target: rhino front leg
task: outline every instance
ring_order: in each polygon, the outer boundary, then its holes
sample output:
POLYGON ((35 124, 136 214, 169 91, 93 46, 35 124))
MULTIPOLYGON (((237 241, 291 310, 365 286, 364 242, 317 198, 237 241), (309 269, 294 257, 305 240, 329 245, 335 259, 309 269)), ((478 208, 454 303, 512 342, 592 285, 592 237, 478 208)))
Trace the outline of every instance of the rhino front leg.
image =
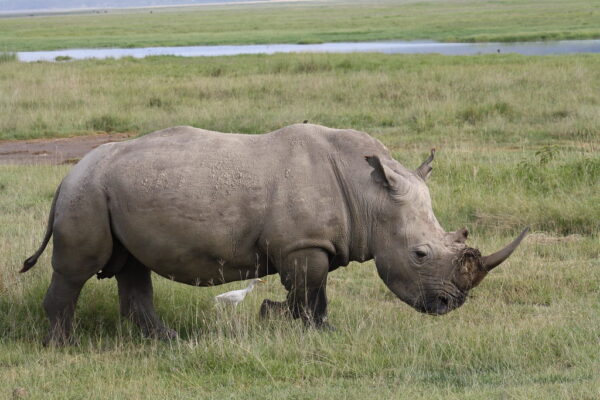
POLYGON ((301 318, 305 325, 321 329, 329 329, 333 328, 327 323, 327 307, 326 286, 327 276, 329 269, 329 261, 327 253, 321 249, 305 249, 294 252, 287 256, 279 270, 281 281, 288 291, 287 302, 288 309, 294 318, 301 318))
POLYGON ((165 340, 175 339, 177 336, 177 332, 166 327, 155 312, 153 301, 153 291, 151 277, 151 271, 132 256, 129 256, 127 263, 116 275, 120 300, 120 311, 122 316, 131 319, 142 331, 145 336, 165 340))

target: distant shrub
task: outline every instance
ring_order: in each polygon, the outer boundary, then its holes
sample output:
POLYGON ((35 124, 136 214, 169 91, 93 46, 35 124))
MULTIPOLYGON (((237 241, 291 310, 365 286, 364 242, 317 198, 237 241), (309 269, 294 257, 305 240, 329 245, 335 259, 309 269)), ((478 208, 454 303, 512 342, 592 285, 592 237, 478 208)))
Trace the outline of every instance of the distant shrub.
POLYGON ((535 155, 540 165, 544 165, 555 159, 559 151, 558 146, 554 145, 548 145, 535 152, 535 155))
POLYGON ((466 123, 473 124, 477 123, 478 121, 482 120, 485 115, 482 108, 475 106, 470 106, 458 113, 458 119, 466 123))
POLYGON ((511 116, 514 114, 514 110, 512 106, 508 103, 504 102, 497 102, 490 107, 491 111, 500 115, 507 116, 511 116))
POLYGON ((221 66, 215 66, 208 71, 208 75, 212 77, 218 77, 223 75, 225 71, 223 67, 221 66))
POLYGON ((517 175, 534 183, 540 183, 540 175, 547 174, 549 172, 541 169, 558 156, 559 151, 558 147, 549 145, 543 147, 535 152, 535 157, 521 160, 518 165, 517 175))
POLYGON ((559 167, 562 175, 569 181, 578 180, 587 185, 593 186, 600 182, 600 158, 591 158, 585 158, 559 167))
POLYGON ((479 105, 474 105, 470 106, 458 113, 457 117, 461 121, 471 124, 475 124, 486 119, 487 118, 494 115, 498 115, 511 118, 515 115, 515 110, 511 105, 505 102, 496 102, 498 103, 479 105))
POLYGON ((57 56, 56 58, 55 56, 55 61, 59 62, 64 61, 68 61, 72 60, 72 57, 68 56, 57 56))
POLYGON ((153 107, 159 108, 163 106, 163 101, 158 97, 153 97, 148 100, 148 106, 153 107))
POLYGON ((286 60, 280 60, 275 63, 271 64, 268 64, 268 68, 265 68, 260 71, 262 73, 281 73, 288 72, 290 69, 290 63, 288 59, 284 59, 286 60))
POLYGON ((568 117, 572 115, 573 113, 567 110, 558 110, 551 113, 550 112, 550 117, 553 119, 563 119, 568 117))
POLYGON ((88 122, 88 126, 92 129, 97 131, 112 132, 120 132, 128 130, 129 126, 128 121, 119 117, 111 115, 106 114, 91 118, 88 122))
POLYGON ((49 127, 45 120, 38 116, 33 123, 32 126, 33 131, 42 133, 48 131, 49 127))
POLYGON ((516 171, 516 177, 523 183, 523 187, 532 192, 545 194, 554 193, 557 191, 570 191, 575 190, 579 187, 594 187, 600 179, 600 159, 596 157, 585 157, 580 159, 565 161, 561 154, 560 147, 553 145, 549 145, 543 147, 535 152, 533 157, 521 160, 516 171))
POLYGON ((296 42, 296 44, 302 45, 315 44, 319 44, 323 43, 323 41, 316 39, 301 39, 296 42))
POLYGON ((338 69, 346 71, 352 70, 354 67, 353 63, 349 60, 351 59, 345 59, 335 65, 336 69, 338 69))
POLYGON ((17 54, 12 52, 0 52, 0 64, 18 61, 17 54))
POLYGON ((331 71, 332 67, 326 60, 324 61, 318 62, 314 60, 304 60, 297 63, 294 67, 294 71, 298 73, 314 73, 322 71, 331 71))

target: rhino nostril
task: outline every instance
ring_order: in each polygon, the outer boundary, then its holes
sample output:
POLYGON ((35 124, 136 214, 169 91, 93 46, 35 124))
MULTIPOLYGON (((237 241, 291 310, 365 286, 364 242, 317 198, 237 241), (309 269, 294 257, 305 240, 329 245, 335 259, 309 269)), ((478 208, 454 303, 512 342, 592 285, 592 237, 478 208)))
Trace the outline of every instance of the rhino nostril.
POLYGON ((439 299, 440 303, 446 306, 448 306, 448 298, 444 296, 438 296, 438 301, 439 299))

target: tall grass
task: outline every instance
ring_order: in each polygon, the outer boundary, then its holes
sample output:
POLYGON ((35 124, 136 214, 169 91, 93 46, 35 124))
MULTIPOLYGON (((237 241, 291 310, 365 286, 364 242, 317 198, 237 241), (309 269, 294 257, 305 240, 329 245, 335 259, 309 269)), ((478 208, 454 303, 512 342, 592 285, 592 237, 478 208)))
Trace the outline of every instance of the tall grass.
MULTIPOLYGON (((284 299, 285 293, 276 276, 268 278, 268 284, 256 290, 235 310, 218 311, 213 307, 212 296, 241 286, 240 282, 214 288, 195 288, 155 278, 155 296, 159 313, 169 325, 178 330, 182 339, 168 344, 141 339, 137 328, 119 318, 115 280, 88 281, 77 309, 76 333, 80 346, 66 349, 45 349, 39 344, 46 328, 41 303, 50 275, 50 248, 42 257, 37 267, 24 276, 17 273, 23 259, 37 247, 41 238, 52 193, 68 166, 0 166, 2 189, 0 223, 0 390, 7 398, 15 387, 25 388, 32 398, 56 399, 73 398, 286 398, 358 399, 365 398, 507 398, 593 399, 598 395, 599 339, 598 327, 600 274, 597 228, 591 235, 562 237, 550 231, 531 235, 511 260, 490 275, 462 308, 440 318, 418 314, 395 298, 380 281, 372 262, 350 265, 329 276, 330 320, 338 329, 332 334, 305 330, 299 322, 277 318, 261 321, 256 314, 262 298, 284 299)), ((471 179, 460 171, 472 169, 462 150, 439 155, 445 165, 437 167, 430 185, 434 198, 439 200, 456 185, 471 179)), ((497 248, 510 238, 502 231, 482 233, 475 229, 473 243, 486 252, 497 248)), ((482 195, 462 186, 444 204, 458 199, 473 207, 482 195)), ((499 195, 512 190, 505 181, 488 183, 499 195)), ((436 212, 445 226, 451 216, 446 207, 436 205, 436 212)), ((486 194, 487 201, 494 202, 496 197, 486 194)), ((507 171, 508 167, 498 163, 499 169, 507 171)))
POLYGON ((165 58, 89 61, 60 64, 4 64, 0 70, 0 138, 33 138, 43 136, 64 136, 97 132, 131 131, 140 134, 175 125, 189 125, 225 132, 260 133, 305 120, 334 127, 361 129, 379 137, 406 165, 417 166, 431 146, 440 150, 433 179, 448 183, 439 189, 437 204, 452 228, 468 223, 475 229, 513 231, 524 225, 559 234, 590 234, 597 231, 600 215, 597 183, 600 178, 600 115, 596 110, 600 100, 600 56, 530 57, 507 55, 476 57, 360 55, 279 55, 189 59, 165 58))
POLYGON ((25 275, 17 274, 22 261, 40 245, 54 188, 70 168, 65 166, 0 166, 0 396, 9 397, 14 388, 24 388, 32 399, 236 398, 357 399, 370 398, 461 399, 596 399, 600 394, 600 302, 599 194, 600 158, 598 150, 599 56, 580 56, 531 58, 518 56, 460 57, 359 55, 280 55, 206 59, 155 58, 56 63, 0 65, 0 130, 4 139, 77 134, 97 131, 130 130, 140 134, 171 125, 190 124, 215 130, 260 133, 306 119, 316 123, 366 130, 384 142, 403 165, 416 168, 433 146, 439 148, 429 184, 437 217, 447 230, 467 226, 471 231, 469 242, 487 254, 505 244, 522 226, 531 225, 534 231, 507 263, 492 272, 463 307, 440 319, 416 313, 393 296, 378 278, 372 261, 334 271, 329 277, 330 321, 338 330, 327 334, 304 329, 298 321, 258 319, 257 312, 262 298, 281 299, 286 295, 276 276, 269 277, 268 284, 255 291, 234 311, 219 312, 212 307, 212 296, 242 286, 239 282, 213 288, 193 288, 156 277, 154 291, 159 314, 182 335, 177 342, 160 343, 140 338, 139 330, 119 318, 115 280, 91 280, 86 284, 77 310, 76 333, 80 346, 66 349, 45 349, 39 344, 47 326, 40 305, 49 280, 51 248, 47 250, 36 267, 25 275))
POLYGON ((385 136, 391 145, 423 142, 423 136, 438 143, 490 143, 514 146, 555 143, 590 149, 597 143, 600 115, 596 112, 600 99, 600 55, 540 57, 497 55, 474 57, 412 56, 371 54, 331 55, 301 54, 297 55, 251 56, 183 59, 174 57, 30 64, 8 63, 0 66, 0 139, 66 136, 113 130, 143 133, 178 124, 189 124, 214 130, 250 133, 259 133, 304 120, 339 127, 353 127, 385 136))
POLYGON ((111 10, 108 14, 65 15, 12 18, 0 18, 0 48, 16 51, 90 47, 128 47, 272 43, 306 43, 403 39, 429 39, 445 41, 513 41, 587 39, 600 37, 600 18, 595 0, 519 0, 497 1, 458 0, 408 1, 387 0, 373 1, 360 0, 356 1, 320 1, 223 6, 219 7, 176 8, 130 11, 111 10))
POLYGON ((18 59, 16 53, 10 52, 0 52, 0 64, 2 64, 10 62, 16 62, 18 59))

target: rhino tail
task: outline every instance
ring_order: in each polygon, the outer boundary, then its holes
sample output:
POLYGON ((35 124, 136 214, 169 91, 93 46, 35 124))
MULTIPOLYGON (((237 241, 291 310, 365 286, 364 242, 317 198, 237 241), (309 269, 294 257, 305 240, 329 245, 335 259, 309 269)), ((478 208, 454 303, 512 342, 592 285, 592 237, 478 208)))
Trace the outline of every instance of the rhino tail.
POLYGON ((44 251, 52 235, 56 202, 60 191, 60 185, 59 185, 54 195, 51 206, 50 213, 48 218, 48 222, 44 238, 42 243, 36 252, 30 257, 25 260, 22 269, 18 272, 23 273, 27 271, 33 267, 36 263, 38 259, 44 251))

